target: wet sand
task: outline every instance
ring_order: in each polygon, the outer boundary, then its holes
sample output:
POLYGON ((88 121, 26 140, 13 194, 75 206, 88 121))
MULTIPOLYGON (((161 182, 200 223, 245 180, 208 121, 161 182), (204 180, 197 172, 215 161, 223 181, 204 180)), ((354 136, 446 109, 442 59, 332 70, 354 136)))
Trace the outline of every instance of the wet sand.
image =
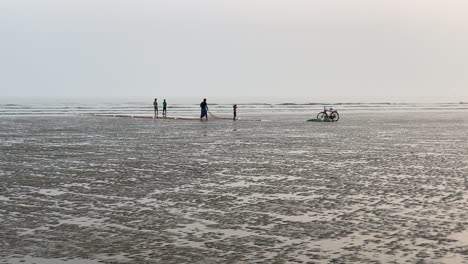
POLYGON ((340 121, 335 123, 304 122, 312 116, 285 115, 252 117, 270 120, 266 122, 238 122, 219 120, 211 122, 77 116, 47 117, 0 117, 0 263, 344 263, 468 263, 468 115, 466 111, 418 112, 341 113, 340 121))

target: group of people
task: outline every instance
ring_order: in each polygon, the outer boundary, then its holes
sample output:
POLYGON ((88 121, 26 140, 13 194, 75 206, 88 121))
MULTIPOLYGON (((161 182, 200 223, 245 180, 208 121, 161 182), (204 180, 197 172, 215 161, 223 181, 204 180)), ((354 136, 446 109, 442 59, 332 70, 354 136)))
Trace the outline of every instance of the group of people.
MULTIPOLYGON (((208 120, 208 106, 205 98, 200 104, 201 112, 200 120, 204 120, 203 119, 204 116, 206 119, 207 122, 208 120)), ((233 106, 233 120, 236 120, 237 114, 237 106, 235 103, 233 106)))
MULTIPOLYGON (((159 112, 158 107, 158 105, 157 98, 155 98, 153 103, 154 109, 154 116, 157 117, 158 117, 159 112)), ((165 98, 163 101, 163 112, 162 110, 163 117, 166 117, 167 115, 167 103, 165 98)))
MULTIPOLYGON (((200 106, 201 110, 200 120, 202 121, 205 116, 206 121, 208 121, 208 107, 206 98, 201 102, 200 106)), ((154 116, 157 117, 158 117, 158 105, 157 98, 155 98, 153 103, 154 109, 154 116)), ((163 101, 163 117, 166 117, 167 115, 167 103, 165 98, 163 101)), ((233 120, 236 120, 237 114, 237 106, 235 103, 233 106, 233 120)))

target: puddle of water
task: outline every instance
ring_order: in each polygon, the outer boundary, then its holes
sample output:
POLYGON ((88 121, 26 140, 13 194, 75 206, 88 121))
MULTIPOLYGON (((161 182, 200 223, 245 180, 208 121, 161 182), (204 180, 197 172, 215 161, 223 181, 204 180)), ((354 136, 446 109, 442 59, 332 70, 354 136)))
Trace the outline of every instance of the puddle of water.
POLYGON ((0 262, 0 263, 17 264, 78 264, 76 263, 83 264, 98 264, 102 263, 96 260, 82 259, 56 259, 42 258, 27 256, 24 257, 20 258, 10 258, 0 262))
POLYGON ((467 246, 468 244, 468 230, 465 230, 465 231, 458 233, 453 234, 447 238, 450 238, 448 239, 458 240, 463 246, 467 246))
POLYGON ((67 187, 80 187, 88 189, 90 189, 90 184, 88 183, 72 183, 70 184, 65 184, 62 186, 67 187))
POLYGON ((54 189, 41 189, 37 192, 40 194, 51 196, 57 196, 67 193, 65 192, 54 189))
POLYGON ((451 256, 447 256, 443 258, 441 258, 437 260, 439 263, 446 264, 465 264, 468 262, 468 258, 464 258, 463 256, 457 255, 453 255, 451 256))
POLYGON ((85 227, 96 226, 101 225, 104 221, 104 219, 100 219, 85 217, 76 217, 78 218, 67 219, 63 219, 59 220, 59 225, 64 224, 76 225, 85 227))

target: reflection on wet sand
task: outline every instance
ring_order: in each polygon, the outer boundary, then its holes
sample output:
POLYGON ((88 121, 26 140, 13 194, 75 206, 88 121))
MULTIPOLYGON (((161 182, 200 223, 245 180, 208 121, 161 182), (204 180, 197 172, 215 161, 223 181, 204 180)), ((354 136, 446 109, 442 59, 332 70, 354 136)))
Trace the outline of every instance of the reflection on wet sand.
POLYGON ((468 123, 461 118, 464 113, 445 114, 419 114, 418 119, 406 120, 400 113, 388 113, 376 119, 372 113, 349 116, 335 124, 309 123, 286 119, 255 123, 225 121, 193 122, 161 121, 88 117, 21 117, 0 119, 0 177, 2 181, 0 188, 0 263, 313 263, 392 262, 463 263, 468 261, 468 222, 466 172, 468 165, 468 123))

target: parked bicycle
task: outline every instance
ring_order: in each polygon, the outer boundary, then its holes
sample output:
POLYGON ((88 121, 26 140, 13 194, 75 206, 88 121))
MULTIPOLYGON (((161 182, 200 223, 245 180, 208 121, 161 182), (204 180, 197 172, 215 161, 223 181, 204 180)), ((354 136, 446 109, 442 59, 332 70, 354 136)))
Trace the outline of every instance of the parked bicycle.
POLYGON ((339 116, 338 112, 331 107, 327 108, 328 107, 324 107, 324 109, 322 112, 318 113, 317 118, 319 120, 326 121, 330 121, 334 122, 339 120, 339 116))

